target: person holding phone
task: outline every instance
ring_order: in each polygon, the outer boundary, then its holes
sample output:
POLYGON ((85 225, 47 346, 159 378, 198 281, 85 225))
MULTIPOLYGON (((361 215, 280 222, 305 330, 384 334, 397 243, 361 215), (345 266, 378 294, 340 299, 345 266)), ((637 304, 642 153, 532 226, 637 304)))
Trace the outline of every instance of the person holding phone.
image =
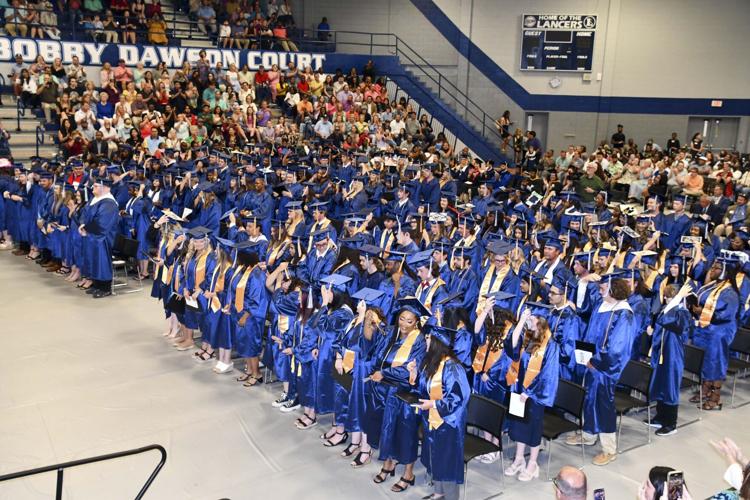
POLYGON ((648 479, 641 484, 638 493, 638 500, 693 500, 685 485, 683 473, 675 470, 669 467, 659 466, 650 468, 648 479))
POLYGON ((424 498, 434 499, 459 500, 459 485, 464 483, 464 470, 463 455, 467 410, 471 391, 464 367, 457 358, 452 348, 457 332, 450 328, 430 324, 426 341, 427 351, 418 371, 416 361, 408 363, 410 383, 418 385, 420 396, 419 403, 412 405, 420 410, 424 432, 421 454, 421 460, 432 480, 434 493, 424 498))
POLYGON ((527 482, 539 476, 539 468, 537 460, 541 443, 544 409, 553 405, 557 391, 560 373, 559 362, 559 345, 552 335, 547 319, 550 306, 536 303, 528 303, 510 337, 505 338, 504 351, 513 361, 506 375, 506 380, 512 392, 520 395, 520 401, 526 405, 523 418, 509 418, 509 437, 517 443, 515 461, 503 471, 506 476, 518 476, 519 481, 527 482), (524 459, 526 446, 530 446, 530 456, 527 464, 524 459))

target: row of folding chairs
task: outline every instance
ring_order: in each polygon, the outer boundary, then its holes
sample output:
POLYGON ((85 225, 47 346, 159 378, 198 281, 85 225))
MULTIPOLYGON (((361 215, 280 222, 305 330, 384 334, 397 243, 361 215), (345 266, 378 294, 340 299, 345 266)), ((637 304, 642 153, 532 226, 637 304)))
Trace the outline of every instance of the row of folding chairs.
MULTIPOLYGON (((501 476, 504 469, 502 437, 507 408, 503 405, 480 395, 473 394, 468 404, 464 450, 465 478, 470 460, 482 455, 495 452, 500 452, 501 476)), ((582 431, 583 426, 583 408, 586 390, 583 386, 561 379, 553 406, 545 411, 542 436, 548 442, 546 477, 550 480, 550 467, 554 440, 565 434, 582 431)), ((618 419, 617 432, 618 452, 622 453, 647 444, 651 442, 651 425, 646 426, 647 441, 625 450, 619 449, 623 417, 635 410, 646 410, 647 420, 650 424, 652 405, 650 386, 653 370, 650 364, 631 359, 622 373, 615 396, 615 403, 618 419)), ((750 329, 740 328, 730 346, 731 356, 727 375, 733 378, 732 384, 731 407, 747 405, 750 400, 735 406, 736 385, 738 378, 746 376, 750 373, 750 329)), ((702 379, 701 374, 705 350, 689 344, 685 346, 684 369, 681 390, 687 390, 697 387, 702 400, 702 379)), ((582 467, 585 464, 585 446, 581 444, 582 467)), ((679 425, 683 427, 698 421, 699 417, 679 425)))

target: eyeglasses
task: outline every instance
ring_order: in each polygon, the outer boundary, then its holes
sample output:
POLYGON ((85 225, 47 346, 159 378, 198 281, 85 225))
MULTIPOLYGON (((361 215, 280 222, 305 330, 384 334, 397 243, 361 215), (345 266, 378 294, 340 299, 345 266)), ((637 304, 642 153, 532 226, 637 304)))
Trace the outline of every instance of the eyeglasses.
POLYGON ((556 477, 552 479, 552 482, 554 486, 556 489, 561 491, 560 487, 558 484, 559 479, 556 477))

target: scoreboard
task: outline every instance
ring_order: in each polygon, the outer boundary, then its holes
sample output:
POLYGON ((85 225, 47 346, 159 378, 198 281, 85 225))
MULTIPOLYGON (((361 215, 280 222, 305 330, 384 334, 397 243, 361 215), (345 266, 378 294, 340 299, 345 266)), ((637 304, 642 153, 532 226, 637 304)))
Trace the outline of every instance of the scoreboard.
POLYGON ((520 70, 590 72, 592 67, 594 41, 597 22, 597 15, 547 15, 525 14, 522 18, 522 44, 520 70))

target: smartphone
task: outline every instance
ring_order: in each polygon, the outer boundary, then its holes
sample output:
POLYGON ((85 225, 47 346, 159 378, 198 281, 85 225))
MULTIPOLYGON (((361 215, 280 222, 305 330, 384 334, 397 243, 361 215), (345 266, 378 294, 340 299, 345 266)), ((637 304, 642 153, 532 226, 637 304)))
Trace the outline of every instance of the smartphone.
POLYGON ((684 475, 682 471, 673 471, 668 473, 667 478, 667 496, 668 500, 681 500, 683 497, 684 479, 684 475))
POLYGON ((598 488, 600 489, 595 489, 593 493, 593 499, 596 500, 605 500, 605 490, 602 488, 598 488))

